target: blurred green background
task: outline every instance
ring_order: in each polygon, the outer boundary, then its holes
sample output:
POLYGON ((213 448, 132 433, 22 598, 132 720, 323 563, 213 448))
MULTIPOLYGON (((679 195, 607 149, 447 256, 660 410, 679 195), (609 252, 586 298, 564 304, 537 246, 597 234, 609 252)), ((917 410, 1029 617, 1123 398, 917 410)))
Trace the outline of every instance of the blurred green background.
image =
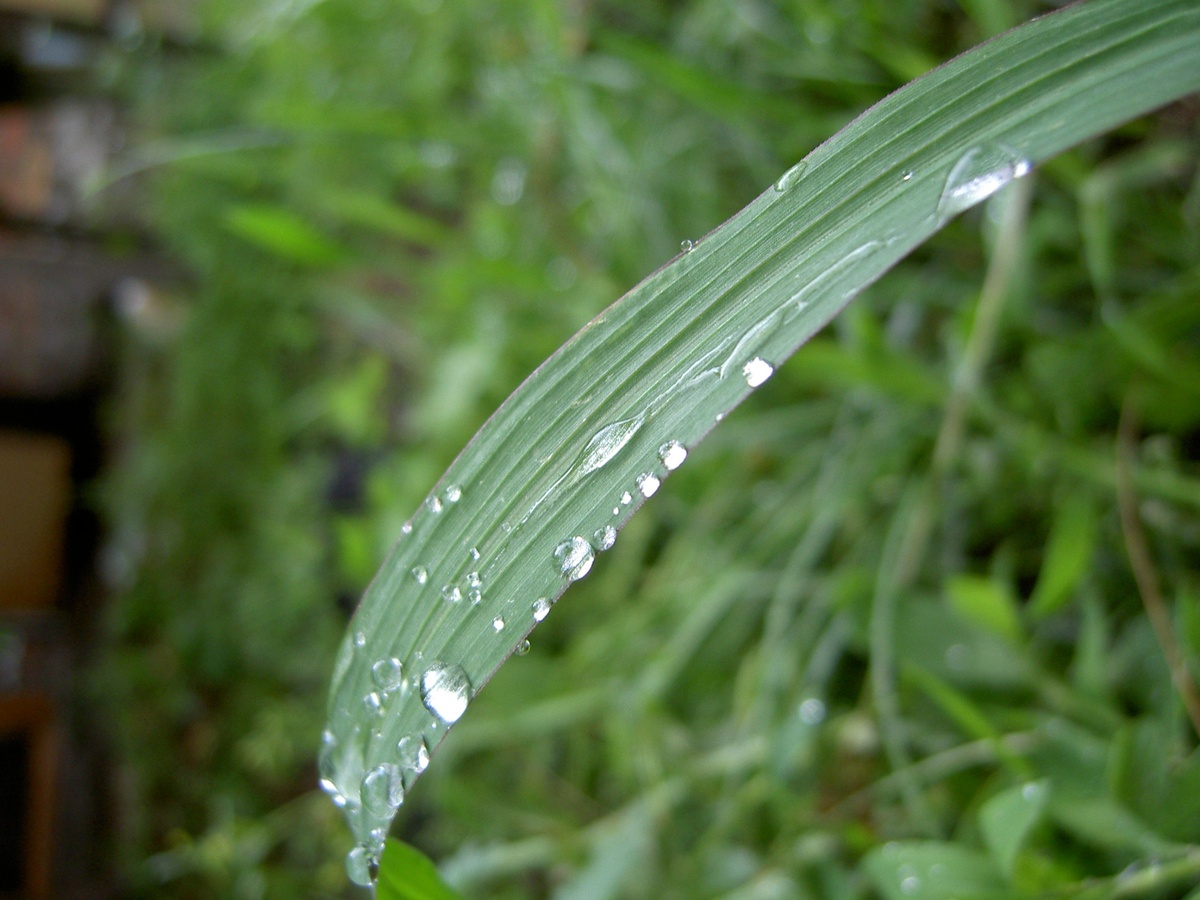
MULTIPOLYGON (((1200 671, 1200 110, 1194 98, 1053 161, 1020 185, 1032 194, 981 383, 956 414, 954 389, 1004 199, 963 216, 872 289, 717 430, 534 635, 531 654, 511 661, 482 693, 401 810, 396 833, 431 854, 469 897, 940 898, 993 887, 1001 896, 1130 887, 1140 896, 1183 897, 1200 876, 1200 753, 1133 578, 1117 513, 1116 437, 1122 408, 1136 395, 1135 496, 1171 621, 1194 680, 1200 671), (933 445, 956 416, 963 429, 953 460, 934 468, 933 445), (929 525, 916 561, 896 560, 916 516, 929 525)), ((351 897, 342 863, 352 839, 317 783, 314 764, 335 645, 352 607, 405 519, 490 411, 561 342, 645 275, 740 208, 822 140, 894 88, 1048 5, 970 0, 735 1, 205 0, 197 48, 184 52, 147 40, 127 55, 119 76, 133 113, 132 162, 147 168, 152 228, 189 274, 187 287, 139 308, 124 336, 110 424, 117 454, 100 488, 118 583, 90 693, 118 757, 117 860, 132 897, 351 897)))

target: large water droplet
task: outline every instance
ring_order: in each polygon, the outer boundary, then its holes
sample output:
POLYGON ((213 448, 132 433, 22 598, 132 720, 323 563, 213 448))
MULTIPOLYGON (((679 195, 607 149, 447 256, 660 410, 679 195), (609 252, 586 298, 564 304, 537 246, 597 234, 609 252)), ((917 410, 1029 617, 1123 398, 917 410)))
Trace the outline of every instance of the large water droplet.
POLYGON ((808 165, 806 161, 803 160, 786 171, 774 184, 774 189, 778 192, 786 192, 795 186, 803 177, 808 165))
POLYGON ((937 207, 937 214, 943 218, 951 217, 975 205, 995 193, 1013 180, 1025 176, 1031 169, 1031 164, 1012 148, 1003 144, 986 144, 971 148, 955 163, 949 174, 937 207))
POLYGON ((552 604, 546 597, 539 597, 532 603, 532 610, 535 621, 540 622, 544 620, 550 611, 552 604))
POLYGON ((569 581, 577 581, 586 575, 591 569, 594 559, 594 551, 591 545, 581 536, 574 536, 560 543, 554 550, 554 555, 559 564, 561 574, 569 581))
POLYGON ((365 846, 359 845, 354 848, 347 854, 345 863, 348 876, 354 884, 366 887, 372 885, 376 862, 371 853, 365 846))
POLYGON ((372 667, 372 678, 379 689, 385 692, 391 692, 399 689, 403 681, 403 669, 401 661, 393 656, 376 661, 372 667))
POLYGON ((615 528, 611 525, 606 525, 598 529, 594 534, 594 538, 596 542, 596 550, 603 551, 610 549, 615 543, 617 532, 615 528))
POLYGON ((588 442, 575 467, 575 475, 583 475, 599 469, 612 459, 640 429, 644 421, 643 416, 637 416, 609 424, 597 431, 588 442))
POLYGON ((678 468, 686 459, 688 451, 679 441, 671 440, 661 446, 658 452, 659 459, 667 470, 672 471, 678 468))
POLYGON ((411 575, 418 584, 425 584, 428 579, 428 570, 423 566, 418 565, 413 567, 411 570, 411 575))
POLYGON ((639 491, 645 498, 649 498, 657 491, 661 484, 661 480, 657 476, 652 473, 647 472, 639 475, 636 480, 636 484, 639 491))
POLYGON ((422 700, 426 708, 446 724, 452 724, 458 720, 467 707, 470 698, 471 686, 467 675, 462 666, 435 661, 421 676, 421 692, 422 700))
POLYGON ((361 784, 361 798, 364 809, 369 813, 376 816, 390 816, 404 801, 404 789, 400 769, 396 764, 385 763, 371 769, 364 777, 361 784))
POLYGON ((774 371, 774 367, 760 357, 755 357, 744 365, 742 371, 748 385, 752 388, 758 387, 771 377, 774 371))
POLYGON ((428 748, 423 738, 418 735, 410 735, 400 739, 397 746, 399 764, 402 769, 411 771, 418 775, 422 773, 429 764, 430 756, 428 748))

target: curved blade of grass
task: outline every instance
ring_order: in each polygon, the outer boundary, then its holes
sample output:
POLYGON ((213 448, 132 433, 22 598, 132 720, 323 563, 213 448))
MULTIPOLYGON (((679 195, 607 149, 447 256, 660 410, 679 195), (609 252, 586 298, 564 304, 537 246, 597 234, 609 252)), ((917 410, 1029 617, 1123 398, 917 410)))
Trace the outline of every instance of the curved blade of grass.
POLYGON ((585 575, 593 558, 695 443, 854 296, 956 214, 987 197, 1043 159, 1200 87, 1200 8, 1191 0, 1108 0, 1052 13, 983 45, 887 97, 815 151, 726 223, 655 273, 585 327, 527 380, 482 428, 405 528, 361 602, 336 663, 320 767, 323 786, 343 808, 360 845, 350 867, 363 881, 403 795, 468 702, 526 636, 570 582, 585 575))

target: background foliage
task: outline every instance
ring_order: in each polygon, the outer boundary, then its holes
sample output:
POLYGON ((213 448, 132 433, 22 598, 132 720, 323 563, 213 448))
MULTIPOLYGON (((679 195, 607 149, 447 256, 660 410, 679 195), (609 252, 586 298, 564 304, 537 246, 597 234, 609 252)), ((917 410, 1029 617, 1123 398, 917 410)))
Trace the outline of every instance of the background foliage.
MULTIPOLYGON (((1123 407, 1136 467, 1135 492, 1158 577, 1194 679, 1200 654, 1200 372, 1200 129, 1193 100, 1066 155, 947 229, 864 296, 705 442, 537 632, 533 649, 490 682, 406 803, 399 828, 469 894, 484 896, 941 897, 969 890, 1184 896, 1200 870, 1200 755, 1132 575, 1117 511, 1117 433, 1123 407)), ((102 490, 114 535, 110 569, 120 585, 93 685, 121 764, 119 849, 131 893, 158 896, 334 896, 346 891, 342 859, 351 839, 314 780, 325 687, 345 616, 409 513, 485 416, 555 347, 634 282, 735 211, 807 151, 885 93, 1041 6, 993 3, 456 3, 333 0, 249 5, 210 0, 202 8, 213 49, 180 56, 147 44, 130 59, 126 79, 153 174, 154 225, 194 279, 159 319, 144 310, 127 336, 114 427, 121 453, 102 490)))

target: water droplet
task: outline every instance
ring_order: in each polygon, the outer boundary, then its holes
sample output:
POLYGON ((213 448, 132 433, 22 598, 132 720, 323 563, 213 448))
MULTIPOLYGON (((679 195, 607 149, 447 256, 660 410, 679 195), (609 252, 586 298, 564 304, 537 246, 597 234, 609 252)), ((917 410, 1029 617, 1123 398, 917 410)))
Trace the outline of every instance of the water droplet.
POLYGON ((421 678, 421 692, 422 700, 426 708, 446 724, 452 724, 458 720, 467 707, 470 696, 471 686, 467 675, 461 666, 435 661, 424 673, 421 678))
POLYGON ((475 606, 479 605, 482 601, 482 592, 478 589, 470 589, 467 594, 467 598, 470 603, 475 606))
POLYGON ((370 886, 373 882, 373 875, 376 868, 376 863, 371 853, 365 846, 359 845, 354 848, 347 854, 345 863, 348 876, 353 883, 360 886, 370 886))
POLYGON ((361 631, 357 631, 353 637, 353 642, 356 647, 361 649, 366 645, 366 635, 361 631))
POLYGON ((397 746, 399 764, 402 769, 412 771, 417 774, 421 774, 429 764, 430 756, 428 748, 424 740, 418 735, 410 735, 400 739, 397 746))
POLYGON ((613 508, 613 516, 619 516, 620 514, 620 510, 619 506, 613 508))
POLYGON ((468 585, 472 587, 480 587, 482 584, 482 579, 477 571, 472 571, 467 574, 466 579, 468 585))
POLYGON ((621 494, 620 501, 622 505, 629 505, 632 501, 632 496, 630 492, 626 491, 621 494))
POLYGON ((413 526, 411 521, 406 521, 401 527, 401 531, 403 535, 407 535, 411 534, 413 530, 413 526))
POLYGON ((637 487, 639 491, 645 498, 649 498, 657 491, 661 484, 660 479, 652 473, 647 472, 639 475, 636 480, 637 487))
POLYGON ((598 529, 594 534, 594 538, 596 542, 596 550, 603 551, 610 549, 615 543, 617 533, 615 528, 610 525, 606 525, 598 529))
POLYGON ((428 570, 423 566, 418 565, 413 567, 411 570, 411 574, 414 580, 419 584, 425 584, 428 579, 428 570))
POLYGON ((801 703, 798 710, 800 719, 804 724, 812 726, 818 725, 824 720, 826 713, 826 708, 824 703, 820 699, 814 698, 808 698, 801 703))
POLYGON ((379 714, 382 710, 383 701, 379 693, 372 691, 363 697, 363 704, 364 708, 368 714, 375 715, 379 714))
POLYGON ((497 616, 492 621, 493 628, 496 632, 500 632, 505 628, 506 624, 503 617, 497 616))
POLYGON ((441 499, 435 496, 432 496, 426 499, 426 506, 429 511, 434 514, 438 514, 442 512, 444 507, 441 499))
POLYGON ((457 585, 451 584, 442 586, 441 593, 446 602, 457 603, 463 599, 462 591, 457 585))
POLYGON ((460 501, 463 495, 463 489, 458 484, 451 484, 445 489, 444 494, 445 501, 452 504, 460 501))
POLYGON ((550 611, 552 604, 546 597, 539 597, 532 603, 532 610, 535 621, 540 622, 544 620, 550 611))
POLYGON ((594 559, 594 551, 591 545, 581 536, 574 536, 562 542, 555 548, 554 555, 559 564, 561 574, 569 581, 577 581, 586 575, 591 569, 594 559))
POLYGON ((393 764, 387 763, 372 768, 362 779, 360 795, 363 807, 369 813, 376 816, 390 816, 404 801, 404 788, 399 767, 393 764))
POLYGON ((468 554, 473 561, 477 561, 481 558, 481 554, 477 547, 472 547, 468 552, 468 554))
POLYGON ((742 371, 748 386, 755 389, 771 377, 774 371, 774 367, 760 357, 755 357, 744 365, 742 371))
POLYGON ((678 468, 686 459, 688 452, 686 448, 678 441, 672 440, 664 444, 659 448, 658 455, 660 460, 667 470, 672 471, 678 468))
POLYGON ((914 174, 911 170, 906 170, 902 173, 901 180, 907 182, 911 180, 914 174))
POLYGON ((943 218, 951 217, 975 205, 995 193, 1013 180, 1025 176, 1031 169, 1031 164, 1012 148, 1002 144, 986 144, 971 148, 963 154, 951 169, 937 206, 937 214, 943 218))
POLYGON ((774 190, 781 193, 788 191, 798 183, 802 178, 807 168, 807 161, 802 160, 784 173, 774 184, 774 190))
POLYGON ((644 417, 637 416, 606 425, 594 434, 585 447, 573 471, 578 476, 584 475, 599 469, 612 459, 632 438, 644 423, 644 417))
POLYGON ((684 253, 689 253, 693 250, 695 245, 693 241, 689 239, 686 239, 681 242, 681 251, 684 253))
POLYGON ((385 692, 391 692, 399 689, 403 682, 403 669, 401 661, 393 656, 376 661, 372 667, 372 678, 379 689, 385 692))
POLYGON ((526 638, 517 645, 514 652, 518 656, 525 656, 531 650, 531 642, 526 638))

